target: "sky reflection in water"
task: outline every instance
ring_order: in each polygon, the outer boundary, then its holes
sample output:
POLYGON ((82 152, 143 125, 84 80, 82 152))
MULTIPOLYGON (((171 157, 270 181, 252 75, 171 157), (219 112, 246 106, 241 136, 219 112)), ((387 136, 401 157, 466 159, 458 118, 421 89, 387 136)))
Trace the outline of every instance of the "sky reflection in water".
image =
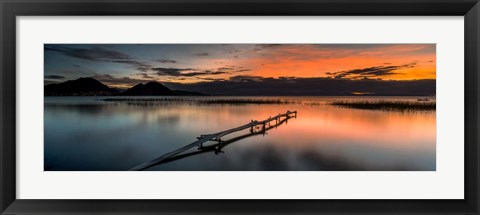
MULTIPOLYGON (((45 97, 45 170, 58 171, 92 171, 96 170, 109 171, 124 171, 195 141, 200 134, 208 134, 243 125, 253 120, 262 120, 288 110, 298 110, 298 116, 262 135, 251 136, 229 144, 222 149, 223 153, 205 152, 161 164, 146 170, 154 170, 233 171, 246 170, 333 171, 350 170, 354 171, 367 170, 421 170, 434 171, 436 162, 435 149, 436 135, 435 112, 403 112, 349 109, 327 105, 334 99, 367 99, 416 100, 416 98, 397 97, 385 98, 363 98, 299 97, 281 98, 298 101, 292 104, 232 105, 199 105, 188 103, 171 103, 163 105, 133 105, 122 102, 111 102, 99 101, 100 97, 45 97)), ((228 139, 247 134, 246 130, 222 139, 228 139)))

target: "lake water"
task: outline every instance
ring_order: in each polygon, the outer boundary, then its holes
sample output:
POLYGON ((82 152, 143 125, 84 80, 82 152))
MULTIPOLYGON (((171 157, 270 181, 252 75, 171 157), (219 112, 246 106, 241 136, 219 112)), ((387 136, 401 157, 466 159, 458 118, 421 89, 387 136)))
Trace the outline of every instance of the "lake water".
POLYGON ((209 134, 247 124, 252 120, 263 120, 280 113, 297 110, 298 115, 282 124, 267 131, 263 134, 249 135, 249 129, 221 138, 228 142, 218 151, 199 151, 196 147, 186 152, 188 154, 171 161, 161 163, 145 170, 162 171, 178 171, 182 170, 195 171, 306 171, 377 171, 381 170, 400 171, 436 171, 436 118, 435 111, 409 111, 405 112, 376 110, 365 110, 340 107, 329 105, 334 100, 387 100, 418 101, 415 97, 252 97, 255 99, 277 99, 294 102, 283 104, 245 104, 239 105, 199 103, 195 100, 224 99, 238 99, 243 97, 202 97, 178 98, 192 101, 143 102, 103 101, 104 97, 45 97, 44 115, 44 167, 46 171, 124 171, 193 142, 202 134, 209 134))

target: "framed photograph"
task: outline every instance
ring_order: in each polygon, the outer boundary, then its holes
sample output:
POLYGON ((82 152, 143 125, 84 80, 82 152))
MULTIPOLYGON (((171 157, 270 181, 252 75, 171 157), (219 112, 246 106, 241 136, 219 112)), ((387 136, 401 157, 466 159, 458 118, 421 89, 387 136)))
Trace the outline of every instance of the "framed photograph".
POLYGON ((19 1, 1 1, 1 123, 0 198, 1 214, 255 214, 479 214, 479 158, 478 136, 480 5, 477 0, 363 1, 183 1, 19 1))

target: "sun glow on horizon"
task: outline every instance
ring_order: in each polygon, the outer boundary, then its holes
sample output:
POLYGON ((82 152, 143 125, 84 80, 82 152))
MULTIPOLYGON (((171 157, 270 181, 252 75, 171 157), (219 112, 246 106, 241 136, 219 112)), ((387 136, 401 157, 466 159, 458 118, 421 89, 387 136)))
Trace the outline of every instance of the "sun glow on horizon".
POLYGON ((260 80, 264 78, 280 78, 284 77, 299 78, 324 78, 358 80, 368 79, 383 80, 409 80, 436 79, 436 44, 430 44, 152 44, 139 46, 130 44, 121 45, 109 44, 46 44, 45 49, 45 84, 75 79, 81 77, 93 77, 111 87, 120 88, 128 88, 140 83, 152 81, 189 84, 202 82, 225 81, 250 78, 260 80))

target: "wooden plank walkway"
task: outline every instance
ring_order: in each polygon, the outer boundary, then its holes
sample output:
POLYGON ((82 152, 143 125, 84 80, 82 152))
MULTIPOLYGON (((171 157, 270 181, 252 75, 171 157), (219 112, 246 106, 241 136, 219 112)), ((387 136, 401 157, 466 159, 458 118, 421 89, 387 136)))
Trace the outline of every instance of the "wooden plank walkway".
POLYGON ((188 150, 194 147, 203 147, 203 143, 210 141, 214 141, 221 142, 221 137, 240 131, 247 129, 250 129, 250 133, 254 133, 257 126, 261 126, 261 131, 265 132, 267 127, 273 121, 275 121, 275 125, 280 123, 282 117, 287 118, 293 117, 291 115, 297 116, 297 111, 287 111, 286 113, 277 115, 261 121, 253 120, 249 123, 242 126, 218 132, 211 134, 200 135, 200 137, 197 137, 197 141, 195 141, 187 145, 175 150, 165 154, 155 159, 139 165, 132 168, 130 171, 136 171, 145 169, 163 161, 164 160, 172 157, 188 150))
POLYGON ((265 134, 266 131, 273 129, 288 121, 291 118, 285 118, 280 121, 280 122, 273 125, 268 126, 265 131, 259 131, 252 133, 245 134, 238 136, 236 136, 230 139, 222 141, 212 145, 202 146, 204 147, 199 148, 199 150, 183 153, 166 158, 157 162, 152 162, 150 166, 146 166, 142 169, 138 169, 138 170, 142 170, 153 167, 154 166, 178 160, 188 157, 197 155, 203 153, 213 152, 216 154, 223 153, 222 149, 235 142, 257 135, 265 134))

